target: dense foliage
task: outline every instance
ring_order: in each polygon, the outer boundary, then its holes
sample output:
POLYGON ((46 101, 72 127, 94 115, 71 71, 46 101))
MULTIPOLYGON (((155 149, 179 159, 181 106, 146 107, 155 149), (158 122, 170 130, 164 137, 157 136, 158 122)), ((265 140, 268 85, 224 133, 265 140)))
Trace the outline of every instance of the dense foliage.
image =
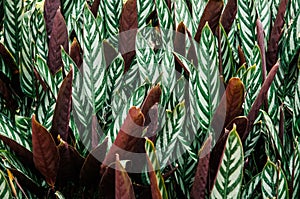
POLYGON ((300 11, 300 0, 129 0, 125 1, 117 0, 0 0, 0 198, 196 198, 300 198, 300 148, 299 144, 300 126, 300 11), (137 161, 131 153, 144 154, 137 161))

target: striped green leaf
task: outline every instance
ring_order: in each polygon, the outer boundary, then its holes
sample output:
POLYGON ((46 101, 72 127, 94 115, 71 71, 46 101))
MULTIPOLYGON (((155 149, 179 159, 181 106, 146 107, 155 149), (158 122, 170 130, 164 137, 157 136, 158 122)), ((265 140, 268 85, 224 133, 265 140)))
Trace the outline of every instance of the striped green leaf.
POLYGON ((7 198, 12 198, 11 193, 10 187, 7 180, 5 175, 2 171, 1 169, 0 172, 0 197, 4 199, 7 198))
POLYGON ((268 101, 268 113, 270 117, 274 123, 275 124, 277 124, 278 120, 279 105, 278 100, 276 87, 274 82, 273 81, 268 91, 267 97, 268 101))
POLYGON ((23 1, 15 0, 9 0, 5 1, 4 2, 4 15, 5 19, 3 24, 4 32, 4 43, 12 54, 18 64, 19 61, 19 55, 21 40, 20 41, 21 28, 21 24, 23 8, 23 1))
POLYGON ((170 30, 173 30, 173 19, 171 15, 170 11, 167 6, 165 1, 163 0, 155 0, 155 4, 158 18, 160 27, 161 29, 162 39, 163 45, 173 46, 172 45, 172 36, 173 32, 170 30))
POLYGON ((26 137, 26 135, 22 134, 13 124, 7 117, 1 114, 0 115, 0 134, 8 138, 13 140, 25 148, 30 151, 32 151, 32 146, 30 137, 26 137))
POLYGON ((297 0, 290 0, 288 4, 289 4, 289 5, 286 11, 286 18, 285 16, 286 20, 285 21, 287 26, 291 24, 297 15, 299 11, 300 7, 300 2, 297 0))
POLYGON ((267 42, 269 38, 271 27, 271 14, 270 3, 269 1, 261 0, 256 0, 255 3, 256 10, 259 17, 263 26, 264 31, 265 43, 265 47, 267 46, 267 42))
POLYGON ((198 25, 200 22, 200 20, 206 5, 208 1, 209 0, 201 0, 203 1, 195 0, 191 0, 192 8, 193 8, 192 11, 192 17, 193 19, 195 24, 198 25))
MULTIPOLYGON (((285 151, 280 140, 278 133, 271 119, 267 113, 265 111, 261 110, 260 111, 262 112, 264 120, 264 122, 267 128, 268 135, 267 135, 273 144, 273 146, 276 148, 273 150, 277 151, 277 152, 279 155, 283 164, 287 164, 287 157, 285 153, 285 151)), ((285 165, 283 165, 283 168, 286 169, 285 165)), ((286 172, 288 171, 287 169, 286 172)))
POLYGON ((230 44, 228 38, 224 29, 222 25, 220 23, 221 47, 220 45, 221 51, 221 55, 222 63, 223 75, 225 82, 228 82, 235 72, 235 67, 232 52, 230 44))
POLYGON ((298 72, 298 76, 297 81, 295 88, 295 94, 293 108, 293 133, 296 138, 296 136, 300 137, 300 99, 300 72, 298 72))
POLYGON ((105 15, 104 20, 105 18, 105 23, 106 31, 107 35, 106 35, 112 45, 117 48, 118 44, 118 40, 117 36, 119 32, 119 21, 122 9, 123 3, 122 5, 122 1, 118 0, 104 0, 103 2, 103 6, 105 15))
POLYGON ((21 37, 20 61, 20 82, 22 90, 27 96, 34 97, 35 93, 35 80, 33 70, 32 56, 31 52, 33 47, 32 47, 30 31, 30 23, 31 11, 27 11, 23 16, 22 20, 21 33, 20 37, 21 37))
POLYGON ((178 159, 183 153, 187 152, 191 153, 190 143, 189 143, 186 135, 188 132, 183 132, 183 127, 185 120, 186 114, 186 110, 184 102, 180 102, 173 110, 167 110, 166 113, 167 117, 166 122, 162 130, 158 135, 156 143, 156 147, 160 154, 159 155, 161 164, 163 167, 167 165, 168 161, 172 162, 178 159))
POLYGON ((138 28, 144 28, 146 25, 146 21, 149 14, 154 11, 155 7, 154 1, 152 0, 137 0, 137 4, 138 20, 138 28))
POLYGON ((235 124, 230 133, 226 142, 225 149, 215 183, 212 190, 211 194, 211 198, 239 198, 240 195, 241 185, 243 177, 243 164, 244 166, 243 149, 242 144, 237 131, 235 124))
POLYGON ((84 28, 83 32, 84 38, 83 52, 84 50, 83 65, 83 85, 85 89, 86 95, 85 96, 88 100, 93 109, 93 113, 96 114, 104 102, 105 99, 106 85, 105 66, 106 68, 105 59, 103 53, 103 48, 97 23, 93 15, 89 9, 87 4, 84 9, 84 15, 83 19, 84 23, 84 28))
MULTIPOLYGON (((183 22, 193 37, 195 36, 197 29, 196 25, 197 25, 193 20, 191 15, 189 11, 185 1, 183 0, 175 0, 174 4, 175 14, 175 27, 178 27, 179 23, 182 22, 183 22)), ((197 17, 200 18, 200 15, 197 17)))
POLYGON ((262 126, 262 122, 260 120, 258 123, 254 124, 254 126, 252 130, 250 132, 245 141, 244 148, 245 153, 244 154, 245 158, 249 157, 255 150, 255 147, 261 135, 263 130, 262 126))
POLYGON ((70 35, 73 29, 72 22, 72 18, 76 19, 77 20, 82 16, 82 12, 84 8, 85 2, 84 0, 61 0, 62 10, 63 15, 66 22, 68 33, 68 35, 70 35))
POLYGON ((251 108, 259 92, 262 85, 262 66, 261 55, 259 47, 256 44, 255 46, 252 52, 253 52, 251 59, 251 64, 254 65, 254 70, 252 74, 250 73, 246 78, 245 83, 247 94, 245 99, 244 110, 245 115, 247 115, 251 108))
POLYGON ((140 76, 141 82, 147 81, 147 80, 154 83, 155 79, 156 80, 155 76, 155 72, 157 67, 156 63, 155 54, 147 40, 144 38, 141 32, 138 32, 136 36, 136 47, 135 45, 136 52, 136 58, 140 76))
POLYGON ((241 198, 245 199, 249 199, 253 198, 254 194, 254 192, 259 183, 260 183, 261 179, 261 173, 258 174, 252 178, 251 179, 243 188, 243 189, 242 193, 241 198))
MULTIPOLYGON (((170 96, 171 92, 174 88, 176 83, 176 79, 175 62, 173 53, 168 51, 165 51, 161 63, 159 67, 161 76, 162 78, 161 77, 162 94, 161 101, 160 101, 163 106, 166 104, 170 96)), ((177 104, 179 102, 178 100, 177 104)))
POLYGON ((261 177, 261 191, 262 189, 263 198, 289 198, 288 187, 286 179, 283 172, 281 168, 277 166, 272 162, 268 159, 268 160, 262 172, 261 177))
POLYGON ((256 38, 255 34, 256 20, 256 14, 253 0, 238 0, 238 7, 237 16, 239 20, 239 31, 241 38, 241 45, 247 60, 249 60, 252 54, 252 50, 255 44, 256 38))
POLYGON ((44 82, 45 83, 46 83, 52 93, 54 98, 57 98, 58 92, 58 90, 55 79, 53 77, 48 67, 46 62, 41 56, 37 55, 35 64, 35 68, 44 82))
POLYGON ((300 172, 298 172, 300 168, 300 149, 299 144, 297 141, 293 143, 295 143, 293 155, 291 156, 292 164, 289 165, 292 165, 292 172, 290 172, 294 175, 292 176, 293 182, 293 186, 292 190, 293 190, 292 194, 292 198, 299 198, 300 194, 300 172))
POLYGON ((197 51, 198 57, 198 68, 191 67, 190 77, 191 81, 190 84, 193 90, 193 95, 195 99, 195 104, 192 106, 195 111, 195 116, 203 129, 206 130, 208 129, 212 120, 214 112, 218 105, 219 99, 219 94, 220 84, 218 66, 217 54, 214 36, 209 27, 207 22, 202 31, 200 40, 200 44, 201 48, 197 51))
POLYGON ((43 11, 43 5, 45 4, 37 3, 30 20, 31 25, 32 29, 31 27, 32 34, 31 32, 33 45, 35 47, 33 50, 33 58, 36 58, 35 55, 38 54, 44 59, 47 60, 48 56, 48 39, 47 35, 46 28, 43 11))
POLYGON ((152 170, 149 172, 153 171, 154 170, 156 178, 157 185, 163 199, 167 199, 168 197, 165 185, 164 180, 161 173, 160 168, 161 168, 158 160, 156 155, 156 151, 154 145, 150 140, 146 138, 145 146, 145 150, 147 154, 147 157, 150 165, 151 164, 153 170, 152 170))

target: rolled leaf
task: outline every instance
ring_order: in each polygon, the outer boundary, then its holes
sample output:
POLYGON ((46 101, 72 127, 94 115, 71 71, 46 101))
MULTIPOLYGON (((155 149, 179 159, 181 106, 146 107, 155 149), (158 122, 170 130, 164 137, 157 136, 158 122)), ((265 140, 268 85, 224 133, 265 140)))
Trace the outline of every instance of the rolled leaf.
POLYGON ((56 139, 60 134, 60 137, 65 141, 69 140, 68 139, 68 133, 70 117, 71 106, 72 96, 72 83, 73 71, 72 69, 64 80, 60 88, 57 99, 56 105, 52 122, 52 126, 50 132, 55 139, 57 144, 60 142, 56 139))
POLYGON ((237 0, 228 0, 228 1, 224 10, 221 17, 221 23, 225 30, 226 34, 228 34, 230 30, 236 16, 237 12, 237 0))
POLYGON ((53 25, 55 16, 57 11, 61 4, 60 0, 45 0, 44 7, 44 16, 46 24, 46 28, 48 36, 50 36, 52 32, 53 25))

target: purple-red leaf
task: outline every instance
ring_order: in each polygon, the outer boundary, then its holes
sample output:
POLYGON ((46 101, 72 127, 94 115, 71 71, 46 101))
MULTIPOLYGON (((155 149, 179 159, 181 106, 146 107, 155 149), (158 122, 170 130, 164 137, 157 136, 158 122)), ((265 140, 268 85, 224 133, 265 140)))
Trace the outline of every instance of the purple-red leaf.
POLYGON ((59 166, 59 155, 58 150, 52 136, 51 135, 41 124, 36 121, 35 116, 36 115, 33 115, 32 120, 32 137, 33 155, 33 159, 35 166, 45 178, 47 183, 48 183, 53 189, 55 184, 57 173, 59 166))
MULTIPOLYGON (((135 107, 131 107, 127 116, 120 130, 114 143, 108 152, 101 166, 101 173, 104 173, 106 167, 115 161, 115 154, 119 154, 122 159, 130 160, 135 157, 131 157, 131 154, 126 152, 139 152, 138 149, 140 148, 138 143, 144 138, 141 138, 141 137, 145 120, 144 116, 140 109, 135 107)), ((142 165, 138 162, 134 162, 138 160, 132 160, 132 164, 138 167, 142 165)))
POLYGON ((83 165, 80 172, 80 179, 84 184, 89 185, 97 184, 99 182, 100 178, 100 171, 99 173, 100 167, 105 157, 107 148, 108 138, 106 138, 103 143, 90 152, 91 153, 87 156, 83 165))
POLYGON ((63 66, 63 64, 61 56, 61 45, 67 53, 69 51, 68 36, 68 34, 66 24, 59 8, 57 11, 53 21, 53 25, 52 29, 51 36, 49 43, 48 61, 48 65, 50 70, 53 75, 63 66))
POLYGON ((54 18, 58 9, 59 8, 61 4, 60 0, 45 0, 44 7, 44 16, 46 24, 47 35, 50 36, 52 31, 54 18))
POLYGON ((221 0, 209 0, 205 8, 199 23, 198 27, 197 32, 194 39, 198 42, 200 41, 200 38, 202 31, 203 28, 207 21, 209 25, 209 26, 214 34, 216 34, 216 31, 219 24, 219 22, 223 7, 223 1, 221 0))
POLYGON ((92 5, 90 9, 94 16, 96 18, 100 3, 100 0, 94 0, 92 5))
POLYGON ((57 177, 57 181, 56 179, 57 184, 64 186, 69 181, 75 180, 79 180, 79 176, 81 168, 84 162, 84 158, 80 155, 76 149, 66 143, 67 142, 62 141, 58 148, 60 159, 58 172, 57 177))
POLYGON ((242 138, 242 140, 245 140, 247 137, 249 132, 252 130, 255 119, 256 119, 259 112, 259 110, 265 99, 266 99, 267 93, 275 76, 277 72, 279 67, 279 63, 276 63, 272 68, 267 77, 265 81, 262 86, 260 91, 249 112, 247 117, 249 122, 247 131, 245 134, 242 138))
POLYGON ((207 186, 208 175, 209 171, 210 151, 211 147, 212 137, 210 136, 205 142, 201 149, 199 153, 199 157, 195 178, 191 192, 191 197, 192 199, 205 198, 205 193, 207 186))
POLYGON ((239 137, 243 137, 245 133, 247 130, 248 125, 248 121, 247 117, 243 116, 239 116, 235 118, 224 128, 228 129, 226 130, 233 129, 234 123, 236 126, 236 131, 238 132, 239 136, 239 137))
POLYGON ((288 0, 281 0, 280 5, 279 3, 277 15, 273 26, 271 30, 271 32, 268 43, 267 53, 266 62, 267 66, 267 70, 270 71, 273 65, 277 62, 278 56, 278 44, 282 34, 282 29, 285 22, 284 21, 284 17, 286 10, 288 2, 288 0))
POLYGON ((145 117, 146 115, 146 120, 145 125, 147 125, 147 116, 148 112, 153 105, 160 102, 161 93, 162 93, 161 89, 159 85, 156 85, 150 90, 143 103, 141 107, 141 112, 142 112, 145 117))
POLYGON ((237 11, 237 0, 228 0, 228 1, 221 17, 221 23, 226 33, 227 34, 228 34, 234 21, 237 11))
POLYGON ((239 65, 240 67, 244 64, 246 63, 246 58, 244 53, 241 47, 239 45, 238 48, 238 56, 240 61, 239 65))
POLYGON ((79 69, 80 69, 83 62, 81 51, 80 45, 79 44, 76 38, 75 36, 71 45, 70 52, 70 56, 72 59, 76 64, 79 69))
POLYGON ((174 41, 174 51, 179 54, 185 57, 186 51, 185 46, 186 48, 185 41, 186 27, 183 22, 180 22, 180 23, 177 28, 174 41))
POLYGON ((115 198, 118 199, 135 199, 135 195, 133 189, 131 181, 126 171, 123 167, 120 162, 119 156, 120 155, 116 154, 116 160, 115 179, 115 198))
POLYGON ((135 46, 136 34, 138 25, 137 14, 137 4, 136 0, 128 0, 123 7, 120 19, 120 24, 119 31, 120 35, 119 40, 119 50, 121 53, 123 57, 125 63, 125 67, 124 71, 126 72, 129 68, 132 61, 136 53, 135 52, 135 46), (129 31, 130 29, 131 31, 126 33, 122 33, 122 32, 129 31))
POLYGON ((264 35, 264 31, 263 26, 259 18, 258 18, 256 22, 257 33, 257 37, 258 45, 261 51, 262 65, 262 79, 264 83, 266 76, 266 56, 265 52, 264 35))
POLYGON ((231 120, 232 120, 236 117, 241 115, 243 111, 242 105, 244 100, 244 86, 242 82, 239 78, 234 77, 229 80, 226 90, 226 114, 225 121, 224 125, 227 126, 231 120))
POLYGON ((72 94, 72 82, 73 70, 71 69, 69 73, 64 80, 59 90, 58 96, 57 98, 56 105, 53 117, 51 130, 50 131, 57 144, 59 144, 59 140, 57 139, 58 135, 65 141, 69 140, 68 139, 68 132, 70 117, 71 106, 72 94))
POLYGON ((17 108, 17 103, 14 99, 13 96, 13 92, 9 86, 9 84, 10 80, 1 72, 0 73, 0 95, 5 101, 5 103, 12 114, 14 114, 17 108))

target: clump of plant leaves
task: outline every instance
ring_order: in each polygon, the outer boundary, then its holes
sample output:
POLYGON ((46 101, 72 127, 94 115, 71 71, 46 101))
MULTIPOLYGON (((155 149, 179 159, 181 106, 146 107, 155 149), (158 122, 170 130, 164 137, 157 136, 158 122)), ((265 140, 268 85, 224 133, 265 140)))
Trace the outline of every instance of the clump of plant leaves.
POLYGON ((16 0, 0 1, 0 64, 0 198, 211 198, 300 198, 299 146, 300 126, 300 57, 300 4, 298 0, 265 1, 261 0, 165 0, 96 0, 92 1, 78 0, 16 0), (143 158, 136 161, 124 151, 144 154, 143 158), (149 37, 144 34, 149 26, 155 30, 149 37), (162 43, 171 46, 168 52, 160 49, 162 43), (194 141, 190 142, 188 132, 192 132, 194 141), (140 172, 136 173, 129 172, 133 167, 140 172), (224 92, 220 91, 220 85, 227 87, 224 92), (131 30, 133 34, 121 34, 131 30))

